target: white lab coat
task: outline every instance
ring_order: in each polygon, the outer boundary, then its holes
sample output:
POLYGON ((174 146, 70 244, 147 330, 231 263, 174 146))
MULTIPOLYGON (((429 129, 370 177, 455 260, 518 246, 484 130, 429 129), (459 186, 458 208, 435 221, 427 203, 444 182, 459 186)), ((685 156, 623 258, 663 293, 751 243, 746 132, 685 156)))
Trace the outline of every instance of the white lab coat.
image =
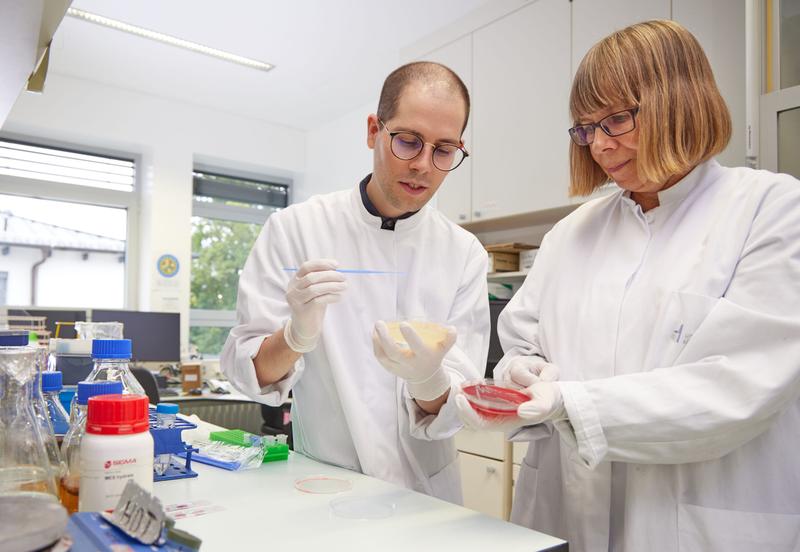
POLYGON ((374 357, 371 335, 376 321, 421 318, 457 327, 458 341, 443 361, 456 390, 464 380, 482 377, 488 351, 489 310, 486 279, 487 254, 476 238, 428 206, 409 218, 398 220, 394 231, 380 229, 381 219, 368 213, 357 189, 314 197, 270 216, 257 240, 241 275, 237 308, 238 324, 231 331, 222 355, 222 369, 235 387, 258 402, 279 406, 293 389, 292 415, 295 450, 317 460, 341 466, 460 504, 462 498, 453 436, 460 427, 453 392, 437 416, 425 414, 407 394, 404 382, 386 371, 374 357), (337 258, 341 267, 401 272, 393 275, 347 275, 347 288, 340 302, 328 306, 318 348, 301 357, 283 380, 262 389, 257 384, 252 361, 264 338, 284 326, 291 314, 284 295, 292 274, 282 270, 316 258, 337 258))
POLYGON ((800 182, 789 176, 741 168, 723 168, 713 160, 700 165, 679 183, 659 194, 660 206, 645 213, 623 192, 587 203, 555 226, 545 238, 530 275, 499 318, 499 335, 506 355, 495 371, 496 376, 515 355, 539 355, 561 367, 561 388, 570 422, 557 422, 555 434, 549 424, 521 430, 513 439, 532 440, 518 482, 511 520, 569 540, 572 551, 800 551, 800 207, 800 182))

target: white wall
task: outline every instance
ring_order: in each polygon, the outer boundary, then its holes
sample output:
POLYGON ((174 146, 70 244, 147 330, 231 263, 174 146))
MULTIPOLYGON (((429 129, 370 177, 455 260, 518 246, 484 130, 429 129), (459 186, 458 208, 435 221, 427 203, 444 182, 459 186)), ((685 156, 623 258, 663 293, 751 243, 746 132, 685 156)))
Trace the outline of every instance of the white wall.
POLYGON ((326 193, 353 187, 365 176, 373 170, 373 152, 367 146, 367 116, 377 110, 377 99, 373 102, 367 103, 337 119, 308 132, 307 139, 306 172, 302 184, 295 188, 294 201, 302 201, 316 194, 326 193))
POLYGON ((191 172, 194 160, 215 161, 224 168, 243 169, 269 175, 294 177, 305 169, 305 132, 205 108, 57 74, 50 74, 43 95, 24 94, 19 98, 2 130, 15 136, 65 143, 80 147, 109 149, 138 157, 139 187, 139 207, 138 230, 128 243, 135 263, 138 257, 139 272, 128 282, 132 288, 127 306, 144 310, 179 310, 182 315, 182 345, 188 344, 188 313, 190 282, 190 226, 192 189, 191 172), (156 270, 156 261, 162 253, 173 253, 179 260, 181 268, 177 276, 169 280, 162 278, 156 270))

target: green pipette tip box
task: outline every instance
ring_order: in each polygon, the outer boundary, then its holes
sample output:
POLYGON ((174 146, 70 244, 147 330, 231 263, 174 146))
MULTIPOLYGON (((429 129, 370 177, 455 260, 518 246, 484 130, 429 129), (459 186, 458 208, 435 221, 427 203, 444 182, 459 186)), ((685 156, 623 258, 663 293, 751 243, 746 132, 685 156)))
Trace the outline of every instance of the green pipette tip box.
MULTIPOLYGON (((222 442, 228 444, 248 447, 253 446, 254 439, 260 439, 264 438, 239 429, 219 431, 210 433, 210 440, 222 442)), ((288 459, 289 446, 285 444, 276 443, 268 446, 263 461, 263 463, 288 459)))

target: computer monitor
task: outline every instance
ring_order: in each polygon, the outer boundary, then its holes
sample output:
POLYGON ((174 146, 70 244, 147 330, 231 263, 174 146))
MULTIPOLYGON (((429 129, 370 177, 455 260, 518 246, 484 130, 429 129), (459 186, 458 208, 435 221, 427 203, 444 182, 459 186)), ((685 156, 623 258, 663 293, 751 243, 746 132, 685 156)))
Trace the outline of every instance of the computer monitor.
POLYGON ((69 324, 60 325, 60 330, 57 337, 73 339, 77 337, 74 325, 74 321, 86 321, 86 310, 70 309, 44 309, 36 307, 8 307, 8 316, 41 316, 46 317, 45 327, 50 333, 51 338, 56 337, 56 322, 65 322, 69 324))
POLYGON ((500 312, 504 309, 509 300, 502 299, 497 300, 490 300, 490 314, 491 326, 489 348, 485 377, 491 378, 495 367, 502 358, 504 353, 501 346, 497 332, 497 323, 500 312))
POLYGON ((108 310, 92 309, 91 314, 92 322, 108 322, 115 321, 123 323, 123 337, 132 340, 133 361, 144 362, 180 362, 180 313, 148 312, 121 310, 108 310))

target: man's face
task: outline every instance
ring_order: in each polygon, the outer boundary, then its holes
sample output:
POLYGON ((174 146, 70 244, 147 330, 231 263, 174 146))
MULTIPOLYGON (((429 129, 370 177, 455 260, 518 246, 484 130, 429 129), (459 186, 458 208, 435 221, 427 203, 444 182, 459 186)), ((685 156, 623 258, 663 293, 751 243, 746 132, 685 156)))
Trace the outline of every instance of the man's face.
POLYGON ((381 214, 388 217, 394 217, 421 209, 432 197, 448 173, 435 167, 432 162, 432 148, 441 144, 460 144, 461 134, 466 108, 464 101, 456 91, 444 86, 430 86, 411 82, 402 92, 395 115, 389 120, 383 121, 385 127, 380 125, 375 114, 368 117, 368 146, 374 150, 374 164, 371 184, 378 184, 369 196, 381 214), (409 160, 398 159, 391 151, 391 137, 389 132, 403 131, 418 134, 426 144, 419 155, 409 160))

